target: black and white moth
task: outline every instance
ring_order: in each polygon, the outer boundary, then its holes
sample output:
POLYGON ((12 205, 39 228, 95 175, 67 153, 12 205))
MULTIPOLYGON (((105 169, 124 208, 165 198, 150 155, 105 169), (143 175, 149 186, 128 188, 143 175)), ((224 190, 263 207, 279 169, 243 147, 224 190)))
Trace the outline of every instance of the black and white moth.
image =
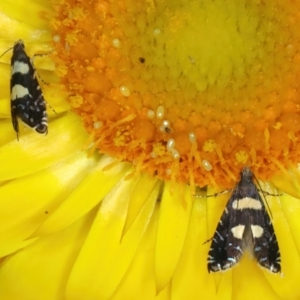
POLYGON ((37 132, 43 134, 47 134, 48 130, 48 118, 46 108, 46 104, 39 84, 37 78, 37 74, 32 62, 25 51, 25 46, 22 40, 18 40, 13 47, 13 54, 11 60, 11 78, 10 82, 11 96, 11 111, 12 123, 18 139, 19 133, 19 129, 18 118, 22 120, 26 124, 37 132))
POLYGON ((253 181, 253 175, 249 167, 244 167, 241 173, 241 179, 234 189, 218 224, 214 235, 212 241, 208 256, 208 263, 207 267, 209 272, 216 272, 228 269, 237 264, 243 253, 246 248, 251 248, 254 256, 260 265, 274 273, 280 272, 281 268, 280 263, 280 253, 279 248, 272 223, 258 190, 253 181))

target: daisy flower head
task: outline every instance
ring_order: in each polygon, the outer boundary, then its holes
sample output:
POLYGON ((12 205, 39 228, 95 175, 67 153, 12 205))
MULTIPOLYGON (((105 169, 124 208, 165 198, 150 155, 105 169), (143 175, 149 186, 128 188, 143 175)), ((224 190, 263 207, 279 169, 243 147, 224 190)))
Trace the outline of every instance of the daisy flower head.
POLYGON ((3 0, 0 4, 0 52, 4 53, 21 39, 29 57, 39 54, 33 61, 45 100, 53 109, 46 107, 49 117, 48 134, 44 135, 25 127, 19 119, 20 134, 18 141, 11 122, 9 81, 11 56, 8 52, 1 57, 0 140, 0 229, 0 295, 2 299, 251 299, 255 296, 264 299, 296 299, 300 297, 298 285, 300 276, 299 199, 299 110, 300 34, 300 5, 295 1, 239 1, 225 0, 205 1, 97 0, 93 1, 65 0, 30 0, 26 2, 3 0), (236 186, 241 181, 240 173, 247 165, 259 180, 258 188, 276 196, 266 196, 264 202, 276 235, 281 255, 281 272, 276 274, 260 267, 251 253, 245 252, 237 265, 223 272, 208 273, 207 260, 210 244, 204 242, 212 237, 230 196, 226 193, 215 197, 206 197, 236 186))

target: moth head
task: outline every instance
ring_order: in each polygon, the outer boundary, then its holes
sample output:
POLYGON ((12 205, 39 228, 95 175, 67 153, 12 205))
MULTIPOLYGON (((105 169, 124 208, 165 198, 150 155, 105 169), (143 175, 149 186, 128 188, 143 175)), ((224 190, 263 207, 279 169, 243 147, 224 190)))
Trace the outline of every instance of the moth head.
POLYGON ((246 166, 242 169, 241 174, 241 178, 242 178, 246 181, 251 181, 252 183, 253 178, 253 174, 251 170, 248 166, 246 166))
POLYGON ((23 40, 19 39, 21 40, 16 41, 14 47, 14 49, 20 49, 24 50, 25 48, 25 46, 23 40))

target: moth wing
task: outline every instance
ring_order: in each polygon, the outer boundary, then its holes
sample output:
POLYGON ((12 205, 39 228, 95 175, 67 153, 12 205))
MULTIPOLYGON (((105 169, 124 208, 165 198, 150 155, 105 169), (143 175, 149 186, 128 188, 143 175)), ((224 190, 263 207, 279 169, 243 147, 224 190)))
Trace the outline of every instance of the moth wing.
POLYGON ((37 78, 36 72, 34 66, 25 51, 23 42, 22 41, 15 43, 13 54, 11 61, 11 68, 12 72, 11 81, 11 111, 13 126, 18 135, 19 130, 17 118, 21 119, 25 124, 34 129, 39 133, 47 133, 48 131, 46 104, 40 87, 37 78))
POLYGON ((11 114, 13 127, 16 133, 17 133, 17 136, 18 138, 19 130, 18 117, 17 119, 18 115, 16 109, 13 104, 12 106, 11 104, 11 114))
POLYGON ((234 199, 233 200, 233 195, 229 200, 218 224, 214 235, 212 241, 208 256, 208 271, 216 272, 228 269, 230 268, 238 262, 242 254, 242 239, 237 239, 234 235, 234 231, 230 230, 233 228, 238 228, 238 219, 235 215, 236 211, 232 211, 230 208, 234 199))
POLYGON ((274 273, 280 272, 281 268, 280 263, 280 253, 278 244, 274 229, 270 218, 267 212, 264 204, 258 192, 257 193, 258 197, 262 204, 262 209, 254 213, 251 228, 252 237, 253 241, 253 252, 256 259, 261 266, 269 270, 274 273))

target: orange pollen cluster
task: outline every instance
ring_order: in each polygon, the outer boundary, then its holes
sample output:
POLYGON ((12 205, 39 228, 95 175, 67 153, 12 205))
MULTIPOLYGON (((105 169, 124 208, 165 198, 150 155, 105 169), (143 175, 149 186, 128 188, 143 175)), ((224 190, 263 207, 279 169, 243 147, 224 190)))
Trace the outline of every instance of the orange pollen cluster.
POLYGON ((229 187, 238 177, 238 173, 244 165, 249 165, 263 179, 299 161, 300 113, 299 81, 300 67, 300 5, 295 1, 250 1, 243 0, 230 2, 222 0, 208 1, 204 3, 181 0, 155 2, 146 0, 138 1, 129 0, 87 1, 64 0, 54 4, 57 17, 52 21, 53 39, 58 74, 70 93, 69 100, 73 109, 82 119, 87 131, 92 136, 94 148, 125 161, 132 161, 140 171, 146 171, 163 179, 200 185, 215 184, 229 187))

